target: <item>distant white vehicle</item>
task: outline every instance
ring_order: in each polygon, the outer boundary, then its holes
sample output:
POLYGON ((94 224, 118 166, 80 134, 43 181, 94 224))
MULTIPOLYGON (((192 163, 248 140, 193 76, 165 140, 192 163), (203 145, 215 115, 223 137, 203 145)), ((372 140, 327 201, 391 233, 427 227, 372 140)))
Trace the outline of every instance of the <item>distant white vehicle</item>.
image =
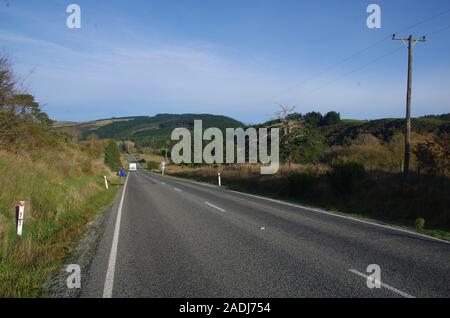
POLYGON ((137 169, 137 164, 135 163, 130 163, 129 166, 129 171, 136 171, 137 169))

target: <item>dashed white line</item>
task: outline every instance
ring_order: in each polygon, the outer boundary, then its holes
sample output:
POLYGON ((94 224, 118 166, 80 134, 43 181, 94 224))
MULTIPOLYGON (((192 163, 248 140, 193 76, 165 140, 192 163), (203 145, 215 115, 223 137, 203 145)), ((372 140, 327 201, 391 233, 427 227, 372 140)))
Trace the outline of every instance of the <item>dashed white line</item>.
POLYGON ((210 203, 205 201, 204 203, 209 206, 214 208, 222 212, 226 212, 227 211, 210 203))
POLYGON ((177 192, 181 192, 183 191, 175 187, 174 190, 179 191, 177 192))
POLYGON ((128 177, 127 177, 125 182, 120 201, 119 205, 113 237, 108 266, 105 281, 103 294, 103 298, 111 298, 112 296, 114 279, 116 258, 117 254, 118 243, 119 237, 121 218, 123 204, 127 185, 128 177))
MULTIPOLYGON (((380 281, 377 281, 375 282, 381 284, 379 285, 403 297, 408 298, 415 298, 415 297, 407 293, 393 287, 380 281)), ((370 277, 369 276, 365 274, 353 269, 349 269, 349 273, 350 272, 366 279, 370 277)))

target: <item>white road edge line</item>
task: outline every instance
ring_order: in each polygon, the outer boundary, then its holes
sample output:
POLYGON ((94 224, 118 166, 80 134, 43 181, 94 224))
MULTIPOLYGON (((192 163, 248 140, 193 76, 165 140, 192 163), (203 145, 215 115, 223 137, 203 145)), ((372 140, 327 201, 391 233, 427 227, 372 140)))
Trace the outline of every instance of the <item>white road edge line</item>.
MULTIPOLYGON (((376 283, 378 283, 383 287, 393 292, 406 298, 417 298, 407 293, 397 289, 380 281, 376 281, 376 283)), ((353 269, 349 269, 349 273, 350 272, 366 279, 370 276, 353 269)))
POLYGON ((112 298, 113 287, 115 270, 116 259, 118 246, 121 218, 123 203, 125 195, 128 179, 127 177, 123 188, 118 210, 115 226, 112 244, 110 254, 108 266, 105 281, 103 294, 103 298, 112 298))
POLYGON ((206 201, 204 203, 209 206, 214 208, 220 211, 225 213, 227 211, 210 203, 206 201))
POLYGON ((450 244, 450 242, 445 240, 422 234, 403 229, 381 224, 376 223, 356 218, 322 210, 291 203, 269 198, 242 192, 231 190, 226 190, 231 192, 264 200, 269 201, 276 203, 310 211, 324 214, 353 221, 383 228, 401 232, 420 237, 436 241, 443 243, 450 244))
MULTIPOLYGON (((291 203, 275 199, 265 197, 223 188, 222 187, 221 191, 226 191, 242 195, 256 198, 280 204, 310 211, 324 214, 353 221, 387 229, 396 231, 408 234, 447 244, 450 244, 450 241, 448 241, 408 230, 381 224, 352 217, 339 214, 309 207, 291 203)), ((164 176, 164 177, 180 182, 185 182, 205 187, 218 189, 218 187, 213 185, 206 184, 190 180, 170 177, 171 176, 164 176)))

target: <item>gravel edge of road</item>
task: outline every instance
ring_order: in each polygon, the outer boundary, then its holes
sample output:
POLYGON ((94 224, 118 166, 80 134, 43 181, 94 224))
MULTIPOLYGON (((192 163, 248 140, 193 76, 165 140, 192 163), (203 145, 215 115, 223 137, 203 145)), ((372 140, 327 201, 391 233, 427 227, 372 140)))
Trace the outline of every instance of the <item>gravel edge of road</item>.
MULTIPOLYGON (((89 278, 89 270, 96 253, 100 240, 105 230, 105 226, 113 210, 114 203, 117 199, 118 195, 116 195, 113 201, 101 211, 99 211, 95 218, 85 226, 86 228, 82 237, 77 243, 73 251, 70 255, 63 259, 63 265, 59 272, 49 278, 43 287, 51 298, 80 298, 82 289, 78 288, 69 289, 67 286, 67 279, 71 273, 66 272, 66 269, 69 264, 76 264, 80 266, 81 274, 81 288, 85 285, 89 278)), ((121 193, 119 190, 117 194, 121 193)))

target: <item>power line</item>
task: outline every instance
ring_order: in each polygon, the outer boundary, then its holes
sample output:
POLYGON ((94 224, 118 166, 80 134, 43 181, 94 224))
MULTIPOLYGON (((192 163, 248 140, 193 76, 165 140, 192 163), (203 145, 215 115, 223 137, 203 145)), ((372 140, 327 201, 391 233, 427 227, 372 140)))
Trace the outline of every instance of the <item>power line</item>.
POLYGON ((443 11, 425 19, 411 26, 405 28, 394 33, 399 33, 407 31, 418 26, 429 22, 450 12, 450 9, 446 9, 448 10, 443 11))
POLYGON ((401 49, 403 48, 400 47, 393 50, 392 50, 385 54, 374 59, 363 65, 332 80, 324 84, 317 88, 311 90, 307 92, 304 96, 307 96, 315 92, 319 91, 323 88, 332 84, 338 81, 343 78, 347 77, 362 70, 375 63, 397 52, 401 49))
POLYGON ((437 30, 426 33, 425 36, 427 36, 427 37, 431 35, 433 35, 439 33, 440 33, 449 29, 450 29, 450 26, 445 27, 440 29, 437 29, 437 30))
MULTIPOLYGON (((307 96, 311 93, 318 91, 327 86, 339 80, 352 74, 360 71, 366 68, 372 64, 377 62, 382 59, 390 55, 395 53, 401 49, 401 47, 400 47, 381 56, 367 63, 360 67, 338 77, 331 81, 326 83, 318 88, 312 90, 308 92, 305 96, 307 96)), ((424 37, 428 37, 430 35, 436 34, 447 30, 450 29, 450 26, 447 26, 428 33, 422 38, 418 39, 414 39, 414 41, 424 42, 423 41, 424 37)), ((404 39, 402 40, 406 41, 409 39, 404 39)), ((450 10, 446 11, 450 13, 450 10)))
POLYGON ((388 36, 362 49, 343 59, 337 63, 331 65, 322 71, 310 77, 305 80, 298 83, 289 88, 288 88, 277 94, 272 97, 272 99, 273 99, 280 96, 289 91, 290 91, 295 88, 302 86, 308 82, 321 76, 327 73, 331 70, 345 63, 355 57, 365 52, 390 38, 390 36, 388 36))
MULTIPOLYGON (((391 38, 391 35, 388 35, 368 46, 356 52, 334 64, 331 65, 322 71, 288 88, 273 96, 271 99, 274 99, 298 87, 302 86, 310 81, 319 77, 327 73, 331 70, 343 64, 357 56, 361 54, 391 38)), ((406 31, 429 22, 450 12, 450 8, 446 10, 441 12, 427 18, 404 28, 394 33, 398 33, 406 31)), ((450 28, 450 26, 446 28, 439 31, 440 32, 450 28)), ((434 34, 433 32, 428 34, 434 34)))

